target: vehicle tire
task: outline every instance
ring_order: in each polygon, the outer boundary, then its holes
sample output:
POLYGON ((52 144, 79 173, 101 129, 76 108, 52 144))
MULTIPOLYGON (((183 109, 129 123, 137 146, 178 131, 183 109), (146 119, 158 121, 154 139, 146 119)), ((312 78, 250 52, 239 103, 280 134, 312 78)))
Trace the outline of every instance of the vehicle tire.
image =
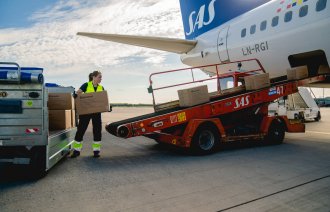
POLYGON ((318 114, 316 118, 315 117, 315 121, 317 121, 317 122, 321 120, 321 115, 319 110, 318 113, 318 114))
POLYGON ((274 119, 270 125, 268 129, 268 133, 265 138, 265 140, 267 143, 274 144, 280 144, 283 142, 285 135, 285 127, 283 121, 280 119, 274 119))
POLYGON ((46 148, 44 147, 34 147, 31 151, 31 160, 29 170, 30 171, 29 176, 30 179, 35 180, 39 179, 45 176, 47 172, 46 171, 46 148))
POLYGON ((220 134, 217 127, 212 123, 208 122, 200 125, 197 129, 192 139, 191 148, 193 154, 200 155, 204 155, 212 153, 215 151, 220 142, 220 134))

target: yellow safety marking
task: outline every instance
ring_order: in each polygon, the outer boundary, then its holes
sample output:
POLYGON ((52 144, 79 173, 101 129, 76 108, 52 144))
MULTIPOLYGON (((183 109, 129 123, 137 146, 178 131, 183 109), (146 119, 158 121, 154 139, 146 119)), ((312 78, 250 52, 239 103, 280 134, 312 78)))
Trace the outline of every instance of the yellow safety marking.
POLYGON ((177 143, 176 139, 173 139, 172 141, 172 145, 173 143, 174 145, 177 143))
POLYGON ((178 122, 182 122, 186 121, 186 116, 185 112, 181 112, 183 113, 178 113, 177 116, 178 118, 178 122))

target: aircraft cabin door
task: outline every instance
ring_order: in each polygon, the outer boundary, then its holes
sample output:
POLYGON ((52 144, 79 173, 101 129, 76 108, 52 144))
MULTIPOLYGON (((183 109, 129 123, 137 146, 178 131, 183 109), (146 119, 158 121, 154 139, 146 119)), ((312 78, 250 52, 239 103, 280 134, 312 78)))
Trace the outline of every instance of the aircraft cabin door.
POLYGON ((218 48, 218 52, 219 58, 221 62, 225 62, 229 60, 229 57, 227 47, 227 40, 229 28, 229 26, 226 27, 220 30, 218 37, 217 44, 218 48))

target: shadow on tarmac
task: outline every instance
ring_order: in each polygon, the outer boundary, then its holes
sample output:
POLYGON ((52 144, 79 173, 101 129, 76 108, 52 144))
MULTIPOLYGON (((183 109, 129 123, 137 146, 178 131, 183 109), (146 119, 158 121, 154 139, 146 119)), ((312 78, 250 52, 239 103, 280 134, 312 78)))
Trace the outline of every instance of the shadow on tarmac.
MULTIPOLYGON (((137 164, 142 166, 149 163, 157 164, 161 161, 162 164, 164 159, 169 163, 183 159, 186 161, 199 157, 209 157, 215 155, 221 155, 221 152, 233 152, 248 148, 263 147, 269 146, 271 145, 258 141, 243 141, 245 142, 221 143, 218 148, 214 153, 207 155, 196 155, 185 149, 166 144, 160 144, 158 143, 147 148, 145 153, 112 156, 108 155, 101 155, 102 158, 96 159, 91 156, 81 156, 76 159, 64 158, 53 168, 60 166, 65 162, 83 163, 87 167, 92 170, 96 168, 100 171, 105 170, 113 169, 125 167, 131 167, 137 164)), ((39 181, 32 176, 28 167, 29 166, 20 165, 0 165, 0 188, 13 187, 25 184, 30 184, 39 181)))

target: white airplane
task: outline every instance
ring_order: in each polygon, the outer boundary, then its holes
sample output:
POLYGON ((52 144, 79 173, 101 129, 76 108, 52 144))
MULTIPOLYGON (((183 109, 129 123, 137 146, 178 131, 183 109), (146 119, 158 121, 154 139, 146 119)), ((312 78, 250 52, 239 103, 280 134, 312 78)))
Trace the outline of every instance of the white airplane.
MULTIPOLYGON (((191 66, 197 66, 252 59, 258 59, 269 74, 271 78, 277 78, 286 75, 287 69, 298 66, 307 65, 310 76, 315 75, 321 65, 329 69, 330 49, 330 3, 325 0, 201 0, 197 1, 191 0, 180 0, 182 17, 186 39, 179 39, 156 37, 78 32, 77 34, 83 36, 155 49, 181 54, 181 59, 184 64, 191 66)), ((330 87, 330 80, 325 84, 316 87, 330 87)), ((215 69, 203 69, 206 73, 214 72, 215 69)), ((220 70, 220 73, 226 73, 228 70, 220 70)))

